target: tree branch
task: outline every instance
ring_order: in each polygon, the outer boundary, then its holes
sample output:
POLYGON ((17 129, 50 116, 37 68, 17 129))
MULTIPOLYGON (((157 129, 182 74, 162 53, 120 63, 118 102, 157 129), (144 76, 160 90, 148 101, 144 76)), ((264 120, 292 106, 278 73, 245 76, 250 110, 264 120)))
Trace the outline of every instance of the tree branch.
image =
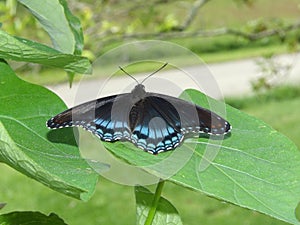
POLYGON ((288 32, 294 30, 300 29, 300 21, 280 29, 272 29, 256 33, 252 33, 244 32, 240 30, 229 28, 223 27, 225 28, 220 28, 209 30, 202 30, 189 32, 179 31, 162 32, 150 33, 142 33, 126 34, 110 37, 103 37, 101 38, 103 45, 114 41, 118 41, 128 39, 146 39, 150 38, 163 39, 176 38, 199 37, 212 37, 226 35, 230 35, 242 37, 248 40, 253 41, 258 40, 263 38, 277 35, 284 36, 288 32))
POLYGON ((209 0, 196 0, 194 3, 192 8, 191 9, 189 14, 186 19, 181 26, 173 29, 175 30, 182 31, 187 29, 190 25, 194 19, 197 15, 199 9, 205 5, 209 0))

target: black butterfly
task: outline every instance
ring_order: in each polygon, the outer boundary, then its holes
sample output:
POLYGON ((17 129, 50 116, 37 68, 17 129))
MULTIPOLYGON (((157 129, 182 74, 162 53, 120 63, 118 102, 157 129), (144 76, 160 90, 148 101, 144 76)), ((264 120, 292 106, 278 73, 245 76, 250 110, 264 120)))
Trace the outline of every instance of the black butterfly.
MULTIPOLYGON (((184 100, 170 96, 156 93, 146 92, 143 84, 139 82, 130 93, 115 95, 97 99, 71 108, 59 114, 47 121, 47 126, 52 129, 75 126, 80 126, 96 135, 103 141, 111 142, 118 141, 129 141, 138 147, 152 154, 156 154, 174 149, 181 144, 184 138, 189 134, 193 135, 203 133, 211 135, 224 135, 230 132, 231 128, 230 124, 222 118, 209 110, 184 100)), ((167 65, 166 63, 163 67, 148 76, 149 77, 167 65)), ((126 74, 130 75, 121 68, 126 74)))

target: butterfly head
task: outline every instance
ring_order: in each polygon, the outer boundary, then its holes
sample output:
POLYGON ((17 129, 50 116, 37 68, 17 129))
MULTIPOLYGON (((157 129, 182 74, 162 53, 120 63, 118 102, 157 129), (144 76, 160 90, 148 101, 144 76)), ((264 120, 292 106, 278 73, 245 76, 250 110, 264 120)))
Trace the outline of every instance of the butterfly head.
POLYGON ((145 87, 143 84, 137 84, 133 90, 131 91, 132 97, 134 101, 134 102, 144 98, 146 94, 145 87))

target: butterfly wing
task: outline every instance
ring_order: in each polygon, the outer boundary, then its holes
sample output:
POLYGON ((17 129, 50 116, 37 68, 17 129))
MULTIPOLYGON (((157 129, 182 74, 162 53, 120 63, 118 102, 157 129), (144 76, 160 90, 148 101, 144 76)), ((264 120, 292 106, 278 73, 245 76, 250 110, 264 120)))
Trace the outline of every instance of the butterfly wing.
POLYGON ((52 129, 62 128, 65 127, 80 126, 98 136, 101 140, 106 141, 112 142, 117 140, 130 139, 130 131, 128 121, 128 116, 126 117, 125 111, 129 112, 130 108, 129 104, 127 104, 129 96, 129 94, 120 94, 122 95, 107 96, 109 97, 102 98, 79 105, 69 109, 59 114, 47 121, 47 126, 52 129))
POLYGON ((134 106, 131 110, 129 119, 130 129, 132 131, 131 140, 135 145, 151 153, 156 154, 176 148, 183 140, 185 134, 191 133, 195 134, 206 133, 210 135, 223 135, 229 132, 231 128, 230 124, 221 117, 207 109, 201 107, 190 102, 170 96, 154 93, 147 93, 147 95, 142 99, 134 104, 134 106))
POLYGON ((150 97, 156 99, 152 101, 156 101, 161 98, 169 102, 176 110, 180 117, 180 122, 179 120, 181 130, 184 133, 206 133, 210 135, 224 135, 231 131, 231 126, 228 121, 227 121, 220 116, 213 112, 207 109, 201 107, 191 102, 170 96, 154 93, 149 93, 150 97))

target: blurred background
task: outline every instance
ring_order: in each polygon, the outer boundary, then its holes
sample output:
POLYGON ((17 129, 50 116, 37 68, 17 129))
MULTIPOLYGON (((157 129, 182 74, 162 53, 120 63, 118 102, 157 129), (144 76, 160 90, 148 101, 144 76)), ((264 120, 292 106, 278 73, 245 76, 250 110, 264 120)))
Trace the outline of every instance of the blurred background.
MULTIPOLYGON (((263 120, 287 136, 300 148, 300 106, 300 73, 298 52, 300 39, 300 0, 188 0, 184 1, 174 0, 151 0, 145 1, 105 0, 99 1, 85 0, 81 1, 69 0, 70 10, 81 19, 85 40, 84 54, 92 61, 106 52, 125 43, 136 40, 163 40, 173 42, 189 49, 198 55, 208 66, 216 77, 220 77, 219 84, 227 103, 263 120)), ((135 224, 135 208, 133 188, 119 185, 101 178, 94 196, 89 202, 84 203, 59 194, 1 164, 0 200, 9 203, 2 212, 13 210, 37 210, 47 213, 54 212, 61 216, 70 224, 112 224, 135 224)), ((167 182, 163 195, 176 206, 185 224, 197 225, 222 224, 252 225, 257 224, 286 224, 270 217, 210 198, 167 182)), ((14 0, 1 0, 0 5, 0 19, 3 29, 9 33, 51 45, 51 40, 32 16, 14 0)), ((16 72, 22 79, 38 84, 45 85, 58 92, 63 88, 68 87, 68 78, 64 71, 26 63, 15 63, 16 72)), ((107 74, 102 71, 89 79, 104 79, 107 74)), ((134 73, 152 71, 152 68, 138 68, 134 73)), ((188 66, 192 66, 188 60, 180 59, 188 66)), ((82 77, 76 76, 75 83, 82 77)))

